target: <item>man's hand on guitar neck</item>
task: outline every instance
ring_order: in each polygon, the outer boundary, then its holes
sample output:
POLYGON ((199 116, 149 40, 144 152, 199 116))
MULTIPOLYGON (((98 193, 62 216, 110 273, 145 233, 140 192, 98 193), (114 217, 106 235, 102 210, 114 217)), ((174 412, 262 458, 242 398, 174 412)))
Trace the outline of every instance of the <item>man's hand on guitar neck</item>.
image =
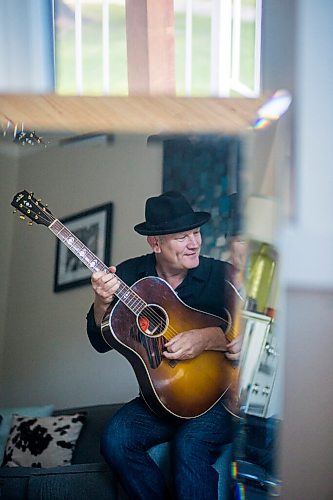
POLYGON ((116 271, 116 267, 114 266, 109 267, 110 272, 109 274, 102 271, 96 272, 92 274, 91 281, 93 289, 95 293, 94 306, 94 316, 96 325, 100 325, 105 315, 109 310, 115 294, 119 287, 119 282, 117 278, 114 274, 116 271))
POLYGON ((235 360, 239 359, 240 355, 241 343, 238 338, 232 342, 228 343, 222 332, 220 327, 206 327, 208 328, 190 330, 178 334, 165 344, 165 350, 162 354, 168 359, 191 359, 197 356, 206 350, 217 350, 226 351, 226 355, 228 359, 235 360))

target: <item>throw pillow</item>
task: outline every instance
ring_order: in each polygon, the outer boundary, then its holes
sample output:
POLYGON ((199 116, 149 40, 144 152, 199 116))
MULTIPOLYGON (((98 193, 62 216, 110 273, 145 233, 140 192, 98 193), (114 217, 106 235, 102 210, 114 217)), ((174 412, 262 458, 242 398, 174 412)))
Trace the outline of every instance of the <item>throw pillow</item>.
POLYGON ((5 452, 4 462, 3 466, 15 467, 19 466, 28 467, 53 467, 66 465, 70 465, 73 452, 85 418, 83 414, 77 413, 73 415, 67 415, 44 417, 38 418, 18 416, 14 416, 10 433, 5 452))
POLYGON ((48 416, 52 415, 53 409, 53 405, 46 405, 44 406, 21 407, 7 408, 0 408, 0 414, 2 417, 2 422, 0 428, 0 466, 2 462, 7 442, 10 431, 13 414, 24 416, 32 416, 41 417, 48 416))

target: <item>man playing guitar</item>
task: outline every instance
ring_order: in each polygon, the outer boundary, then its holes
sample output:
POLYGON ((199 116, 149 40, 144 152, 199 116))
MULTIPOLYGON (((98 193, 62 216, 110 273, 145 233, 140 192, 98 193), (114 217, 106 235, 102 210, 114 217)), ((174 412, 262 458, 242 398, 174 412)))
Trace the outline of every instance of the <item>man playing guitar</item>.
MULTIPOLYGON (((217 396, 192 410, 186 409, 188 392, 193 391, 193 398, 210 393, 212 383, 209 377, 206 386, 187 387, 176 385, 169 391, 174 378, 193 366, 195 376, 203 375, 205 364, 196 366, 197 359, 207 364, 208 371, 218 355, 217 363, 234 365, 240 354, 240 341, 238 335, 231 336, 238 292, 233 284, 233 267, 228 263, 200 255, 201 243, 200 227, 209 220, 210 214, 206 212, 195 212, 181 193, 172 191, 147 199, 145 212, 146 221, 135 226, 135 230, 146 237, 152 252, 146 255, 127 260, 116 267, 112 266, 109 273, 99 271, 92 274, 92 286, 96 297, 87 316, 87 330, 90 341, 97 352, 108 352, 112 347, 112 336, 116 335, 117 325, 121 325, 121 314, 117 312, 118 299, 133 293, 131 288, 125 293, 120 293, 123 282, 128 288, 147 277, 159 277, 169 285, 176 300, 187 306, 194 315, 201 311, 215 320, 205 326, 194 322, 194 327, 176 327, 179 314, 172 325, 171 312, 157 305, 143 307, 145 313, 139 314, 135 324, 127 328, 126 335, 140 345, 137 353, 144 353, 138 367, 147 377, 149 389, 147 398, 141 385, 141 395, 124 405, 106 426, 101 439, 101 450, 107 462, 118 474, 125 490, 131 498, 147 500, 171 498, 212 500, 218 498, 218 474, 212 466, 222 445, 232 441, 232 415, 226 408, 225 402, 230 384, 228 379, 225 386, 218 380, 217 396), (149 448, 166 440, 172 443, 173 491, 169 493, 162 472, 148 454, 149 448), (163 368, 165 374, 171 374, 170 379, 165 381, 153 375, 163 368), (103 333, 103 321, 109 316, 110 332, 103 333), (159 407, 167 410, 162 415, 158 412, 159 407), (206 356, 213 356, 206 362, 206 356)), ((154 303, 158 304, 162 294, 158 289, 154 303)), ((133 353, 136 348, 130 347, 129 358, 133 353)))

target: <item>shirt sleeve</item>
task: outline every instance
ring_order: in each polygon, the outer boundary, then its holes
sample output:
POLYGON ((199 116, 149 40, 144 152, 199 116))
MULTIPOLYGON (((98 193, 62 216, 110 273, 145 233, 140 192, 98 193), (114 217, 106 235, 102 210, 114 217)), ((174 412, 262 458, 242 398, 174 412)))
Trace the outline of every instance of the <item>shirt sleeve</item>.
POLYGON ((95 322, 93 304, 90 308, 86 317, 87 323, 87 332, 89 340, 92 345, 97 352, 101 353, 107 352, 112 349, 105 341, 102 335, 100 326, 97 326, 95 322))

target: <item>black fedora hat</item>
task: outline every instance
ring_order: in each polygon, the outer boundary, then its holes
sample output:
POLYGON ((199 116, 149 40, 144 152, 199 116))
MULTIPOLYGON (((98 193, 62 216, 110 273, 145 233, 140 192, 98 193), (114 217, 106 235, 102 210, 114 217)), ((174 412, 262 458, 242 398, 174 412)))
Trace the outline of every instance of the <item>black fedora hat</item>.
POLYGON ((161 235, 172 234, 196 228, 206 223, 210 218, 209 212, 195 212, 182 194, 176 191, 169 191, 157 196, 146 199, 145 213, 146 221, 136 225, 133 229, 141 235, 161 235))

